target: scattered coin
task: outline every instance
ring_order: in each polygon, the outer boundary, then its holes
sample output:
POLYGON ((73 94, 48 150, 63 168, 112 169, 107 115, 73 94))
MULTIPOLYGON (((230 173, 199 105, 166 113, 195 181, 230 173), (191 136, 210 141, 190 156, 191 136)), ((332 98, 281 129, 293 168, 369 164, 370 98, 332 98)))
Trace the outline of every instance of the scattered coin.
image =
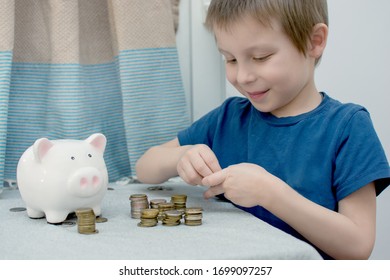
POLYGON ((60 225, 64 227, 71 227, 76 225, 76 222, 72 221, 64 220, 66 221, 63 221, 60 225))
POLYGON ((165 191, 170 191, 174 188, 171 187, 161 186, 153 186, 146 188, 151 191, 162 191, 167 190, 165 191))
POLYGON ((26 211, 26 208, 24 207, 16 207, 8 209, 12 212, 19 212, 26 211))
POLYGON ((98 217, 96 217, 96 223, 104 223, 108 221, 108 219, 104 217, 100 216, 98 217))

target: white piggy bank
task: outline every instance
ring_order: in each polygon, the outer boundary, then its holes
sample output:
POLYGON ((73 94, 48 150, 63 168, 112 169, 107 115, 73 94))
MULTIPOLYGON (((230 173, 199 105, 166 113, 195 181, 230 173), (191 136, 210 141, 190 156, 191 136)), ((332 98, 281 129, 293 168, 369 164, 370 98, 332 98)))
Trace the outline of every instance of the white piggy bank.
POLYGON ((26 150, 19 160, 17 168, 17 181, 21 196, 26 205, 27 213, 30 218, 41 218, 45 216, 48 223, 61 223, 67 218, 68 214, 74 212, 79 208, 89 207, 93 209, 96 216, 101 215, 101 202, 106 192, 108 184, 108 175, 103 156, 106 145, 106 137, 102 134, 96 133, 84 140, 55 140, 51 141, 45 138, 37 139, 33 145, 26 150))

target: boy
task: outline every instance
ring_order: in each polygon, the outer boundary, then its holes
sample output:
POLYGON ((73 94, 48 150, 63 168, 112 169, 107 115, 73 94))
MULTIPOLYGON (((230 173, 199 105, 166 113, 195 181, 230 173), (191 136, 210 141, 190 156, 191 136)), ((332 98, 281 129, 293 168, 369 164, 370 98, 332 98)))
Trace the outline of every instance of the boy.
POLYGON ((375 243, 376 211, 376 196, 390 184, 390 170, 384 151, 375 132, 368 113, 363 107, 352 104, 342 104, 316 89, 314 78, 314 70, 325 49, 328 33, 327 0, 212 0, 206 22, 208 28, 214 33, 218 49, 226 59, 226 74, 229 81, 244 97, 233 97, 183 131, 174 140, 148 150, 139 160, 136 167, 138 179, 146 183, 159 183, 178 175, 188 184, 210 186, 204 193, 205 198, 222 195, 238 207, 275 226, 315 246, 325 259, 368 259, 375 243))

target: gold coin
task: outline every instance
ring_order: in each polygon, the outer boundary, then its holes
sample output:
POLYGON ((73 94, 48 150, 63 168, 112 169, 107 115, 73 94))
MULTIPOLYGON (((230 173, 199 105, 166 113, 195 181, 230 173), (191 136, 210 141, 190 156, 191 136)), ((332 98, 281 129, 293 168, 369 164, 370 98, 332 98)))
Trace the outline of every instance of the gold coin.
POLYGON ((185 225, 192 226, 197 226, 202 224, 202 221, 201 220, 195 221, 190 221, 186 220, 185 223, 185 225))
POLYGON ((96 223, 104 223, 108 221, 108 219, 104 217, 99 216, 99 217, 96 218, 96 223))
POLYGON ((202 218, 202 214, 195 214, 193 215, 187 215, 184 217, 186 221, 187 220, 193 220, 191 221, 197 220, 201 220, 202 218))
POLYGON ((185 211, 186 214, 198 214, 202 212, 204 210, 200 207, 188 207, 190 208, 186 208, 185 211))
POLYGON ((130 195, 129 199, 132 200, 138 200, 147 198, 147 195, 145 194, 134 194, 130 195))
POLYGON ((81 232, 79 231, 80 234, 87 234, 85 235, 92 234, 96 234, 100 232, 96 229, 95 231, 90 231, 92 232, 89 231, 85 232, 81 232))
POLYGON ((163 221, 162 225, 165 226, 177 226, 181 224, 181 222, 180 221, 172 223, 168 223, 164 221, 163 221))
POLYGON ((141 210, 141 217, 144 218, 156 218, 159 213, 159 210, 157 209, 145 209, 141 210))
POLYGON ((183 194, 176 194, 171 196, 172 201, 179 202, 186 202, 187 198, 187 195, 183 194))
POLYGON ((144 224, 140 222, 137 224, 139 227, 151 227, 156 226, 157 222, 156 224, 144 224))

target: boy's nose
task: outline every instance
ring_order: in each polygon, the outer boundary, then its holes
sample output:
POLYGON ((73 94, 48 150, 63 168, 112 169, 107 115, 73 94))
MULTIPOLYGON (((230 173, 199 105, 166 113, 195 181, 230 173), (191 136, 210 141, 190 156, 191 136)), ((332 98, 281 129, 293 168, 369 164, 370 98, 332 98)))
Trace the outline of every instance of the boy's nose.
POLYGON ((242 67, 238 67, 237 76, 236 78, 238 83, 241 84, 247 84, 252 82, 256 79, 255 75, 253 71, 250 67, 244 66, 240 66, 242 67))

